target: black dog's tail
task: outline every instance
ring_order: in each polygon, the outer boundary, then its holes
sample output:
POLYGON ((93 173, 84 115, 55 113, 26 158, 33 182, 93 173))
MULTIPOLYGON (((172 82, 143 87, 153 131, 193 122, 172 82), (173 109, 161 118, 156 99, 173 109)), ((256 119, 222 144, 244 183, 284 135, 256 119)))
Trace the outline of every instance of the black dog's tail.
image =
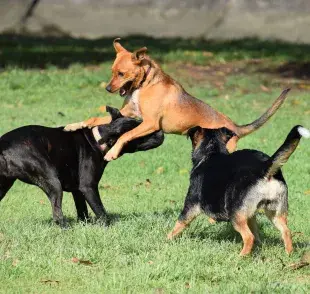
POLYGON ((291 90, 289 88, 284 90, 281 94, 274 102, 270 108, 260 117, 251 123, 246 125, 241 126, 237 126, 237 134, 239 138, 243 137, 253 132, 259 128, 269 120, 277 110, 278 110, 285 100, 288 92, 291 90))
POLYGON ((292 128, 285 141, 282 145, 267 162, 268 166, 267 170, 266 177, 269 178, 276 174, 277 172, 288 160, 297 147, 301 138, 301 137, 310 138, 310 131, 307 129, 299 125, 292 128))

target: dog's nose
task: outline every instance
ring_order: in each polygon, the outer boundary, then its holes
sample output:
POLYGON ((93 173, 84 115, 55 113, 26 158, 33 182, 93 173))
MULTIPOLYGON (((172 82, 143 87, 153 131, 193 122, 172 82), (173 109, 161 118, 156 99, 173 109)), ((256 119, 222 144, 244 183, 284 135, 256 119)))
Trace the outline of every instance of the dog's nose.
POLYGON ((109 92, 111 92, 111 85, 109 85, 111 84, 107 85, 106 90, 109 92))

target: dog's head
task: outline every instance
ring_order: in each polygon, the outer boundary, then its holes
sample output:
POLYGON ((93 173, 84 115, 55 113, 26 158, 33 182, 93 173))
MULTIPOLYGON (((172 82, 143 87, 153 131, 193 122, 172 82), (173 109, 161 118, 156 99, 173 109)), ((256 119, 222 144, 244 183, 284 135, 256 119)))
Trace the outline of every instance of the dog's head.
POLYGON ((133 52, 133 53, 126 50, 119 42, 120 38, 116 38, 113 43, 116 54, 116 58, 113 64, 112 69, 112 77, 109 83, 106 88, 107 91, 113 93, 119 91, 120 96, 125 96, 131 92, 139 87, 144 78, 145 74, 143 67, 148 62, 146 59, 146 54, 147 48, 145 47, 139 49, 133 52))
POLYGON ((112 121, 108 124, 99 126, 98 129, 101 138, 99 141, 102 151, 105 152, 109 150, 116 142, 121 135, 125 133, 138 126, 140 122, 132 118, 124 117, 118 109, 106 105, 106 111, 111 115, 112 121))
MULTIPOLYGON (((114 145, 121 135, 133 129, 138 126, 142 122, 135 119, 123 116, 118 109, 106 105, 106 111, 110 113, 112 120, 110 124, 102 125, 97 128, 101 138, 98 143, 101 145, 101 148, 104 153, 108 151, 114 145)), ((155 148, 162 144, 164 139, 164 135, 162 131, 158 131, 145 137, 139 138, 129 142, 124 147, 121 154, 126 153, 132 153, 138 151, 143 151, 155 148)))
POLYGON ((216 152, 227 153, 226 145, 230 139, 236 135, 234 132, 224 127, 217 129, 211 129, 201 128, 199 125, 188 130, 187 135, 191 138, 193 151, 193 156, 205 155, 212 152, 216 152))

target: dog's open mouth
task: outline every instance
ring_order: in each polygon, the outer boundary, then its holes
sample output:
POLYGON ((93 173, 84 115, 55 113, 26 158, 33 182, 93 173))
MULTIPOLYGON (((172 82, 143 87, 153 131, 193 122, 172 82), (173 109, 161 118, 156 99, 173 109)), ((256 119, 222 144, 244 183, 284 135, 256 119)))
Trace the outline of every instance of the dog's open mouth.
POLYGON ((120 88, 119 93, 121 97, 126 96, 129 92, 133 83, 133 81, 129 81, 127 82, 120 88))

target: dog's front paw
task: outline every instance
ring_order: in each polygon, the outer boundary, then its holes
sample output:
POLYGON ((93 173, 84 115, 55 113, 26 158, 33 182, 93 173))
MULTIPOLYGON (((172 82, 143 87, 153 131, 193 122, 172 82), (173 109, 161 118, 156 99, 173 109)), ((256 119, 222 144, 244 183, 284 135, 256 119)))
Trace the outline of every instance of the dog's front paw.
POLYGON ((116 149, 112 148, 113 149, 110 149, 104 157, 104 160, 109 161, 110 161, 114 160, 118 158, 119 153, 116 149))
POLYGON ((65 125, 64 131, 69 132, 76 131, 76 130, 84 128, 85 126, 84 122, 79 122, 77 123, 73 123, 66 126, 65 125))
POLYGON ((54 222, 58 225, 59 225, 59 227, 63 230, 69 230, 71 227, 67 220, 65 219, 61 219, 54 222))
POLYGON ((215 224, 216 222, 216 220, 210 217, 209 216, 208 220, 210 224, 215 224))
POLYGON ((169 232, 171 233, 168 233, 167 238, 167 240, 172 240, 174 237, 173 232, 169 232))

